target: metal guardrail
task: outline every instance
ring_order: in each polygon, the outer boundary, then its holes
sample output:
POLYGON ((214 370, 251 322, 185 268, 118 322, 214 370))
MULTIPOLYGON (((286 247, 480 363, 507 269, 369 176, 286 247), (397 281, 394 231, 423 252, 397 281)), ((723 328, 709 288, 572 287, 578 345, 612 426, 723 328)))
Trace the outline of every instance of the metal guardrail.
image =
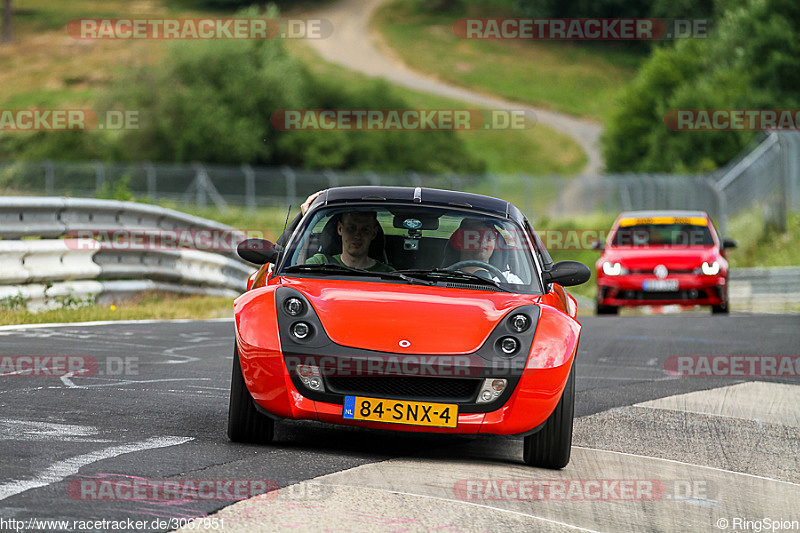
POLYGON ((745 309, 752 311, 767 312, 800 311, 800 267, 764 267, 757 268, 732 269, 730 274, 729 289, 729 295, 732 310, 745 309))
POLYGON ((127 247, 125 242, 100 242, 89 237, 100 229, 107 232, 136 233, 139 237, 150 234, 160 237, 171 232, 206 232, 225 235, 224 243, 235 243, 247 237, 244 233, 220 223, 152 205, 106 200, 36 197, 0 197, 0 299, 23 300, 30 310, 56 306, 66 298, 104 300, 147 290, 161 290, 175 293, 235 296, 244 290, 246 279, 255 268, 240 260, 231 247, 205 251, 177 247, 179 240, 170 247, 158 241, 155 247, 127 247), (58 238, 82 233, 87 235, 81 238, 58 238), (42 238, 20 240, 29 237, 42 238))

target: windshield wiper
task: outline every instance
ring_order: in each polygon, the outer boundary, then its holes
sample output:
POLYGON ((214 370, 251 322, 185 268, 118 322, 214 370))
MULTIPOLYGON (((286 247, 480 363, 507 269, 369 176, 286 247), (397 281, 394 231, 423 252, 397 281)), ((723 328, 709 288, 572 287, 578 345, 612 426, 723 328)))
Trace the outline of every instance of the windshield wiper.
POLYGON ((294 265, 284 268, 284 272, 292 273, 295 272, 322 272, 326 271, 345 272, 375 277, 379 277, 383 279, 400 279, 411 284, 433 285, 433 282, 414 278, 399 272, 381 272, 371 271, 334 263, 326 263, 324 264, 302 264, 294 265))
POLYGON ((473 273, 446 269, 442 268, 436 268, 432 269, 409 269, 396 271, 395 273, 405 274, 405 275, 430 279, 445 279, 459 281, 477 282, 490 285, 504 292, 514 292, 503 287, 496 281, 492 279, 479 276, 473 273))

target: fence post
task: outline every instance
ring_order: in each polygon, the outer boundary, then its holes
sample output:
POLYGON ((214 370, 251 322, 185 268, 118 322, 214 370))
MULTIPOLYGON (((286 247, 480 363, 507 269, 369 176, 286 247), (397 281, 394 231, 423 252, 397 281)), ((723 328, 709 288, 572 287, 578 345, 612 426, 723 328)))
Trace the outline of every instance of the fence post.
POLYGON ((452 190, 457 191, 461 191, 462 189, 461 179, 456 175, 452 173, 451 173, 447 175, 450 182, 452 190))
POLYGON ((150 199, 155 200, 157 195, 157 174, 155 168, 150 162, 146 162, 143 164, 147 179, 147 194, 150 199))
POLYGON ((45 191, 47 196, 53 195, 54 189, 54 167, 52 161, 44 161, 45 177, 45 191))
POLYGON ((243 164, 241 168, 245 178, 245 195, 246 213, 252 214, 256 211, 255 184, 255 175, 251 166, 247 164, 243 164))
POLYGON ((718 183, 709 177, 705 177, 705 182, 713 193, 716 199, 716 206, 719 229, 719 233, 722 238, 725 238, 727 230, 727 204, 724 190, 722 190, 718 187, 718 183))
POLYGON ((103 164, 99 161, 95 161, 94 164, 96 177, 95 192, 95 196, 99 196, 98 195, 105 184, 105 169, 103 164))
POLYGON ((789 147, 786 139, 782 134, 777 134, 779 151, 779 191, 776 208, 778 209, 777 218, 777 227, 783 233, 787 232, 788 226, 787 214, 789 209, 791 184, 789 177, 789 163, 788 165, 789 147))
POLYGON ((329 185, 329 187, 333 188, 338 186, 338 177, 332 170, 328 169, 323 173, 328 181, 329 185))
POLYGON ((530 179, 526 179, 526 176, 520 175, 517 179, 522 179, 524 186, 525 193, 526 199, 527 213, 527 217, 530 221, 534 219, 534 209, 533 194, 532 183, 530 179))
POLYGON ((296 175, 292 168, 287 166, 281 167, 281 172, 284 177, 286 186, 286 204, 290 206, 295 204, 297 200, 297 190, 296 175))
POLYGON ((789 133, 784 133, 790 141, 792 149, 788 155, 790 164, 789 166, 790 184, 790 200, 789 205, 791 210, 795 213, 800 212, 800 132, 793 132, 789 133))

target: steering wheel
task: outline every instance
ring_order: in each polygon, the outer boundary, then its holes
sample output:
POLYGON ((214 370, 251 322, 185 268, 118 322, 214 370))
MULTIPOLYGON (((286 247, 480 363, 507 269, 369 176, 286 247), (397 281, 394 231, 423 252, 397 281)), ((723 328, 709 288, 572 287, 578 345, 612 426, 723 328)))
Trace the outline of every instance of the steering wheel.
POLYGON ((505 275, 496 267, 490 264, 476 260, 466 260, 457 262, 445 268, 452 270, 457 270, 463 267, 470 267, 472 266, 479 267, 488 271, 497 278, 502 281, 507 282, 505 275))

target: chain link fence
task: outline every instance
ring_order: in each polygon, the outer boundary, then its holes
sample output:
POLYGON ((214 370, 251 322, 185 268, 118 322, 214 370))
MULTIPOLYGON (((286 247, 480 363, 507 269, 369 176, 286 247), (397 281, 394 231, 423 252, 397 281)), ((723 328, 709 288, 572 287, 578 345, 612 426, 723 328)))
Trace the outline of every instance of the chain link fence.
POLYGON ((533 219, 543 215, 559 218, 603 212, 614 214, 625 210, 648 209, 689 209, 706 211, 717 220, 724 235, 727 220, 748 211, 760 210, 766 223, 785 231, 787 211, 800 211, 800 132, 769 132, 756 141, 735 160, 716 172, 697 175, 633 174, 564 178, 556 176, 424 175, 411 172, 397 174, 280 168, 208 165, 199 163, 178 165, 146 163, 118 164, 111 163, 17 162, 0 163, 0 193, 24 195, 28 194, 83 197, 114 197, 120 190, 142 200, 168 200, 205 207, 211 205, 223 209, 230 205, 246 206, 250 211, 265 206, 297 205, 310 193, 327 187, 350 185, 387 185, 420 186, 472 191, 503 197, 513 201, 533 219))

